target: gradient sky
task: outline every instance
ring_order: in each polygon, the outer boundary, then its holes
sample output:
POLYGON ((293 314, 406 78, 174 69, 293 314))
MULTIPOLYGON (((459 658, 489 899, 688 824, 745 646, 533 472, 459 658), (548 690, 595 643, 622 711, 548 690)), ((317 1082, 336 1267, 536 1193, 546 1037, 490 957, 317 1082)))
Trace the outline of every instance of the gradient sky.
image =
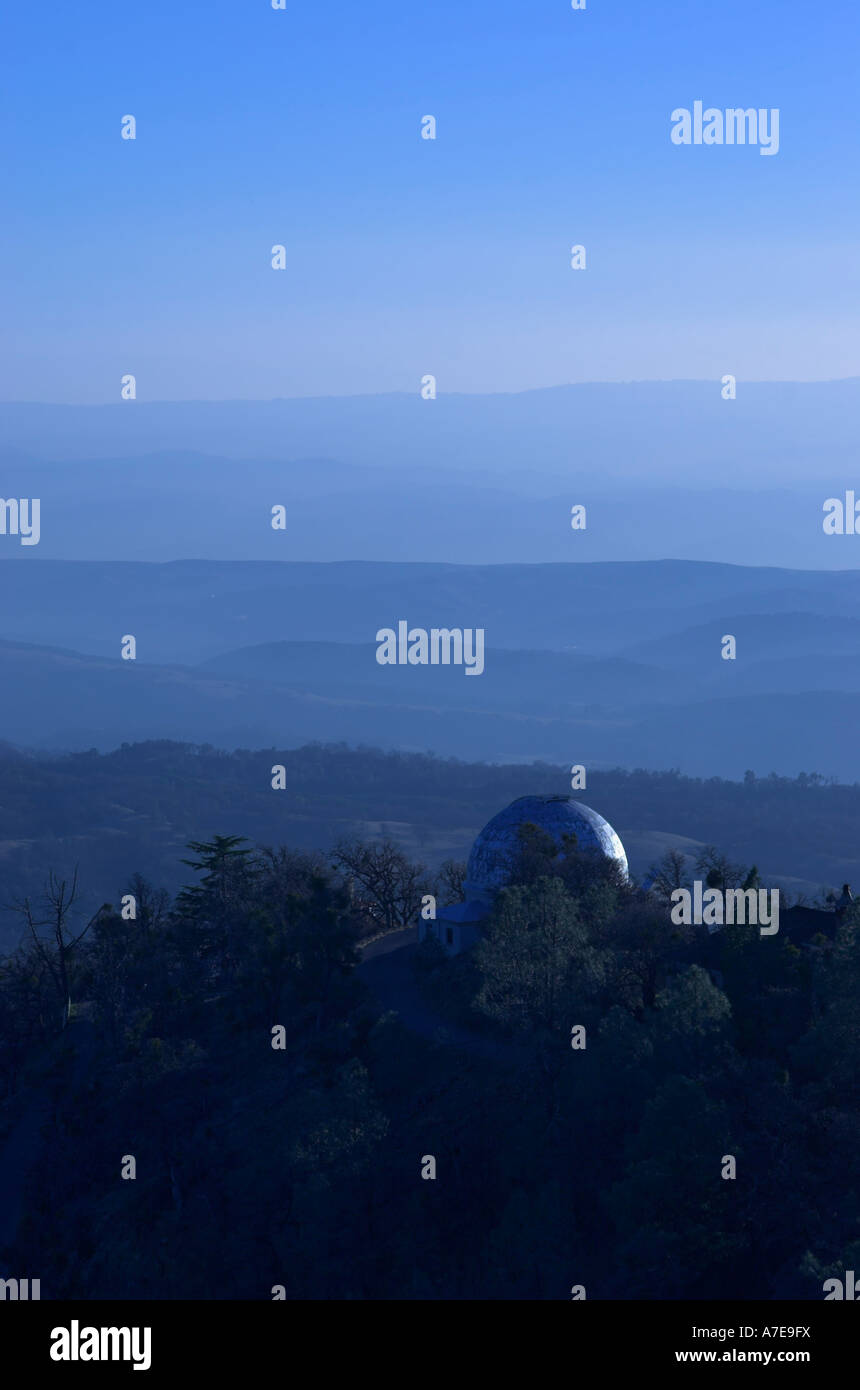
POLYGON ((568 0, 288 0, 285 12, 262 0, 142 0, 140 4, 48 2, 19 7, 2 30, 3 219, 2 400, 116 402, 123 373, 136 374, 139 399, 219 399, 414 390, 429 371, 444 391, 508 391, 572 381, 686 377, 805 380, 860 375, 857 257, 860 30, 856 1, 724 0, 720 3, 589 0, 585 12, 572 12, 568 0), (700 99, 707 105, 780 108, 780 152, 770 158, 749 147, 678 148, 669 141, 671 111, 700 99), (431 112, 439 123, 436 143, 419 139, 420 118, 431 112), (137 141, 120 140, 120 120, 128 112, 137 118, 137 141), (569 269, 569 247, 587 246, 587 271, 569 269), (271 270, 270 247, 287 245, 288 270, 271 270))

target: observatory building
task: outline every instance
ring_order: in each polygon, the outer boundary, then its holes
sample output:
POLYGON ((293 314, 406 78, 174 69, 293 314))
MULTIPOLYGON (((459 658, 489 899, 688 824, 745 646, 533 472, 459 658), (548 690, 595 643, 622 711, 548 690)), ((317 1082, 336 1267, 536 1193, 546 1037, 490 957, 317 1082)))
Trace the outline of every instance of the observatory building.
POLYGON ((594 852, 616 863, 626 879, 628 871, 627 858, 619 836, 608 822, 589 807, 565 795, 521 796, 491 819, 476 838, 469 857, 464 887, 465 901, 438 908, 435 921, 419 920, 419 941, 433 936, 453 955, 471 947, 480 937, 482 923, 490 912, 495 896, 509 881, 511 870, 521 846, 519 831, 522 825, 533 824, 551 836, 563 855, 565 836, 575 835, 578 850, 594 852))

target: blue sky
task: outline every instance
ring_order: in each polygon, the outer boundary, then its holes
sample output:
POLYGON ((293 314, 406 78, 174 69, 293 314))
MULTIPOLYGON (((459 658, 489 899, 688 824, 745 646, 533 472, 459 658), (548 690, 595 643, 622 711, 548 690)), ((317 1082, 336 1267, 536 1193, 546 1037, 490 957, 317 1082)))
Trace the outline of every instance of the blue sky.
POLYGON ((667 378, 816 379, 860 374, 858 332, 858 16, 849 0, 817 6, 792 0, 727 0, 720 4, 593 0, 579 13, 566 0, 290 1, 274 12, 269 0, 194 0, 72 5, 52 1, 19 8, 4 28, 0 106, 4 214, 0 231, 5 270, 0 398, 85 403, 114 402, 123 373, 135 373, 139 399, 220 399, 416 390, 424 373, 434 373, 441 391, 508 391, 575 381, 667 378), (751 147, 675 147, 669 139, 671 111, 700 99, 707 105, 780 108, 780 151, 772 158, 751 147), (587 246, 588 270, 570 270, 571 244, 587 246), (287 246, 288 270, 271 270, 270 247, 287 246), (437 141, 418 138, 423 115, 438 119, 437 141), (120 140, 121 116, 137 119, 137 140, 120 140))

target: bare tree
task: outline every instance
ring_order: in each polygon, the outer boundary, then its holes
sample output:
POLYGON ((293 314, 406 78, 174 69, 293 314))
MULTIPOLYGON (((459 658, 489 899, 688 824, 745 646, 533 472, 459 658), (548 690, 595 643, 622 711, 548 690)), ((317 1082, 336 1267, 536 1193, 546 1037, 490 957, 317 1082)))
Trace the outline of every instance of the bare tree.
POLYGON ((140 873, 134 873, 129 881, 128 890, 136 900, 136 920, 142 936, 158 930, 165 924, 170 904, 169 894, 163 889, 155 889, 140 873))
POLYGON ((713 845, 706 845, 695 859, 697 872, 706 874, 707 887, 724 890, 756 887, 758 883, 758 873, 755 865, 751 868, 733 863, 713 845))
POLYGON ((676 849, 670 849, 656 864, 652 864, 648 870, 651 880, 651 889, 658 897, 669 901, 673 892, 688 886, 688 879, 685 855, 676 849))
POLYGON ((361 891, 354 896, 363 899, 362 905, 381 930, 388 932, 414 924, 420 910, 422 896, 432 891, 426 866, 412 864, 394 844, 387 840, 375 845, 357 841, 341 841, 332 852, 333 862, 352 879, 361 891))
POLYGON ((467 868, 466 862, 447 859, 439 867, 439 882, 444 905, 465 901, 465 883, 467 868))
POLYGON ((78 897, 78 872, 76 867, 70 884, 50 872, 44 895, 43 917, 35 916, 29 897, 13 909, 23 916, 31 935, 37 955, 48 972, 61 1008, 60 1032, 65 1030, 70 1016, 71 1006, 70 964, 76 949, 103 912, 111 910, 109 905, 102 905, 76 936, 72 934, 68 925, 68 917, 78 897))

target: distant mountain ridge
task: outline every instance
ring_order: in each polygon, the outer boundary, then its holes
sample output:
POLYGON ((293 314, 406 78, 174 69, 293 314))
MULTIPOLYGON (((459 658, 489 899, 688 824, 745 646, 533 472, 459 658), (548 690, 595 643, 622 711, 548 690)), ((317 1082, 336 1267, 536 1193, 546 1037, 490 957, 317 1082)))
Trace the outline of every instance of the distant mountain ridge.
MULTIPOLYGON (((737 400, 723 400, 719 381, 592 383, 497 395, 400 394, 263 401, 159 402, 140 399, 99 406, 0 403, 0 496, 39 497, 43 506, 41 554, 49 558, 170 560, 190 556, 235 559, 418 559, 470 563, 689 558, 828 568, 857 565, 860 537, 824 535, 823 502, 859 485, 855 441, 860 433, 860 378, 826 383, 738 383, 737 400), (587 506, 588 526, 573 534, 569 512, 576 503, 587 506), (271 530, 271 507, 286 508, 286 530, 271 530)), ((16 540, 0 535, 0 558, 24 558, 16 540)))
POLYGON ((414 625, 484 626, 490 648, 575 651, 584 654, 624 654, 629 648, 732 615, 817 613, 827 620, 860 619, 860 570, 810 571, 671 560, 487 566, 397 562, 179 561, 163 564, 95 561, 73 562, 37 559, 0 565, 3 605, 0 611, 0 637, 112 657, 118 654, 121 633, 136 634, 140 661, 198 663, 233 649, 280 640, 371 644, 378 629, 404 618, 414 625))
POLYGON ((235 459, 329 457, 367 466, 397 466, 410 472, 442 464, 460 471, 483 466, 499 478, 524 467, 567 475, 572 468, 639 481, 646 471, 652 480, 706 479, 749 486, 804 481, 811 463, 826 458, 840 465, 854 458, 860 411, 860 377, 828 382, 739 382, 735 401, 723 400, 720 381, 650 381, 572 384, 522 392, 484 395, 447 394, 441 382, 437 400, 422 400, 417 383, 415 393, 238 401, 146 401, 144 382, 138 382, 139 399, 96 406, 0 402, 0 446, 46 460, 127 457, 165 450, 193 450, 235 459))
POLYGON ((695 776, 817 772, 848 782, 860 777, 860 745, 844 736, 860 714, 860 572, 807 572, 671 561, 492 567, 386 563, 183 562, 163 564, 41 561, 0 566, 5 601, 0 618, 0 736, 15 745, 54 749, 111 749, 126 741, 171 738, 231 749, 335 740, 477 760, 680 769, 695 776), (415 627, 482 627, 486 632, 484 674, 466 680, 462 667, 378 665, 376 632, 402 620, 415 627), (137 660, 120 660, 120 641, 127 633, 137 640, 137 660), (722 660, 724 635, 737 639, 737 660, 722 660))

